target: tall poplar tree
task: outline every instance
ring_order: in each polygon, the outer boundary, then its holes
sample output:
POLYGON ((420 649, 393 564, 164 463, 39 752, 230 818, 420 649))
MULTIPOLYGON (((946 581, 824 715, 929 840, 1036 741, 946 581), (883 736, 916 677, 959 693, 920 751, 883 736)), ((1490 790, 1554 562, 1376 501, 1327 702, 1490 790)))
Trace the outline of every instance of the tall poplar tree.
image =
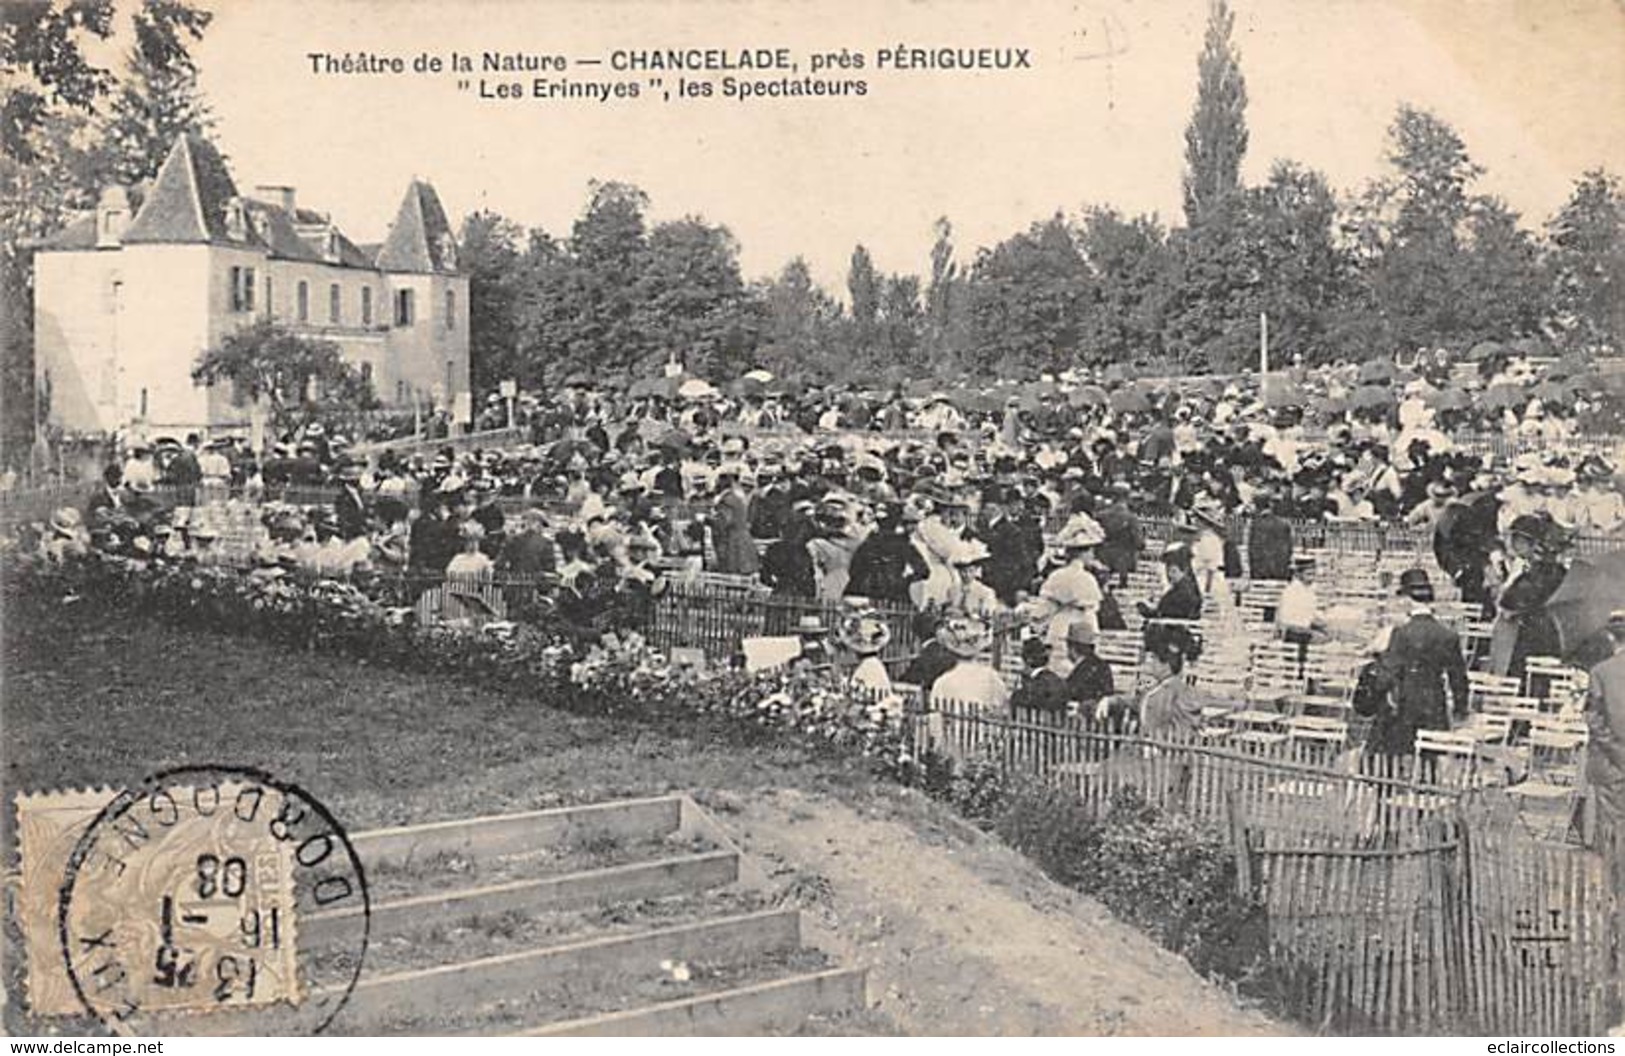
POLYGON ((1199 59, 1198 97, 1186 132, 1186 169, 1183 180, 1184 208, 1188 226, 1195 230, 1241 190, 1240 167, 1248 142, 1245 114, 1247 96, 1238 53, 1231 40, 1234 16, 1226 0, 1214 0, 1210 7, 1204 47, 1199 59))

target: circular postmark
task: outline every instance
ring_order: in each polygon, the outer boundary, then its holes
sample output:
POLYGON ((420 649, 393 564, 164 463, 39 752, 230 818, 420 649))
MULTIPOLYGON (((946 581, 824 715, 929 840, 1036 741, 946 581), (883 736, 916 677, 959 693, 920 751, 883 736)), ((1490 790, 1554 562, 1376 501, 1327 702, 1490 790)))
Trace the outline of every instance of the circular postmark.
POLYGON ((57 901, 57 932, 68 979, 79 1002, 110 1030, 123 1034, 251 1033, 261 1035, 315 1034, 327 1028, 348 999, 361 973, 370 930, 370 902, 363 866, 347 835, 328 809, 305 790, 253 767, 187 766, 162 771, 117 795, 93 819, 70 853, 57 901))

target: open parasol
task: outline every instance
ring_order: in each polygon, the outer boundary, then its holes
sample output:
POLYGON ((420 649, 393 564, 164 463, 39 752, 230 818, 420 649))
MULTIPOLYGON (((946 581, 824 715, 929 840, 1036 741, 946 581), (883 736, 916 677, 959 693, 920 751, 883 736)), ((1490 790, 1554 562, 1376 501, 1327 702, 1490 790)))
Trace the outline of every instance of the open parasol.
POLYGON ((658 378, 643 378, 635 380, 628 389, 628 396, 635 398, 656 397, 669 398, 675 395, 677 387, 677 379, 664 377, 658 378))
POLYGON ((1396 375, 1396 367, 1392 362, 1386 359, 1373 359, 1362 364, 1357 375, 1357 380, 1363 384, 1385 384, 1393 381, 1396 375))
POLYGON ((1604 554, 1579 556, 1575 558, 1563 582, 1547 603, 1547 608, 1558 625, 1565 658, 1582 663, 1599 660, 1598 649, 1605 657, 1609 651, 1601 637, 1610 612, 1625 607, 1625 551, 1613 551, 1604 554))
POLYGON ((1481 398, 1481 403, 1487 408, 1500 410, 1509 407, 1522 406, 1529 398, 1530 394, 1524 387, 1510 383, 1499 383, 1489 387, 1481 398))
POLYGON ((1309 401, 1306 393, 1302 387, 1289 379, 1277 377, 1266 378, 1263 388, 1263 403, 1269 408, 1305 407, 1309 401))
POLYGON ((1348 399, 1349 406, 1354 409, 1364 409, 1387 408, 1394 406, 1395 402, 1393 390, 1386 385, 1374 384, 1362 384, 1359 388, 1355 389, 1348 399))
POLYGON ((1144 391, 1136 387, 1125 387, 1111 394, 1109 401, 1109 406, 1114 412, 1123 413, 1147 413, 1151 408, 1150 400, 1144 391))
POLYGON ((1085 385, 1071 392, 1068 398, 1068 403, 1074 407, 1099 407, 1108 405, 1110 397, 1104 388, 1094 385, 1085 385))
POLYGON ((1448 387, 1440 389, 1432 389, 1423 394, 1423 403, 1436 410, 1460 410, 1468 408, 1471 404, 1471 400, 1467 393, 1460 388, 1452 387, 1448 387))

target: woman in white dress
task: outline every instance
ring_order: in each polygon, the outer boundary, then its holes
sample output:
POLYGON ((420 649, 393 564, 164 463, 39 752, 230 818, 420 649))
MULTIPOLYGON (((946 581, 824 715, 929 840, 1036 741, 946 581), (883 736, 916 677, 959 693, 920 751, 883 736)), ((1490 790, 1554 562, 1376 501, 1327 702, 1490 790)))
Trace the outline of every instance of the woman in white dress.
POLYGON ((921 518, 910 539, 925 561, 928 573, 925 579, 913 581, 909 589, 911 600, 917 609, 945 607, 951 602, 959 583, 952 559, 964 542, 960 534, 945 521, 936 503, 922 496, 911 497, 910 505, 920 512, 921 518))
POLYGON ((1056 545, 1065 556, 1065 564, 1050 574, 1041 585, 1038 596, 1023 610, 1030 619, 1046 622, 1045 635, 1054 650, 1065 650, 1068 629, 1077 622, 1094 632, 1099 632, 1099 610, 1104 597, 1091 567, 1094 548, 1106 539, 1103 528, 1089 514, 1073 514, 1057 538, 1056 545))

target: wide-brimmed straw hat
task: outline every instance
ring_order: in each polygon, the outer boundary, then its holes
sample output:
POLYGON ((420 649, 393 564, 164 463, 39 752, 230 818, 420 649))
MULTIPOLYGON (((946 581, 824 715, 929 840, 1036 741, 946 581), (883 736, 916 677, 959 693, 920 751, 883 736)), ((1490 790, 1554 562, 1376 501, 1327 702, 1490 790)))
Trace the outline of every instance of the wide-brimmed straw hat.
POLYGON ((891 640, 891 630, 887 623, 873 610, 852 613, 843 619, 837 633, 840 642, 853 652, 860 655, 875 655, 881 653, 891 640))
POLYGON ((1085 549, 1096 546, 1105 540, 1105 532, 1101 525, 1088 514, 1076 513, 1069 519, 1057 537, 1056 544, 1062 550, 1085 549))
POLYGON ((937 631, 937 638, 944 648, 955 655, 966 658, 974 658, 987 652, 993 646, 993 631, 986 622, 971 616, 955 616, 944 621, 937 631))

